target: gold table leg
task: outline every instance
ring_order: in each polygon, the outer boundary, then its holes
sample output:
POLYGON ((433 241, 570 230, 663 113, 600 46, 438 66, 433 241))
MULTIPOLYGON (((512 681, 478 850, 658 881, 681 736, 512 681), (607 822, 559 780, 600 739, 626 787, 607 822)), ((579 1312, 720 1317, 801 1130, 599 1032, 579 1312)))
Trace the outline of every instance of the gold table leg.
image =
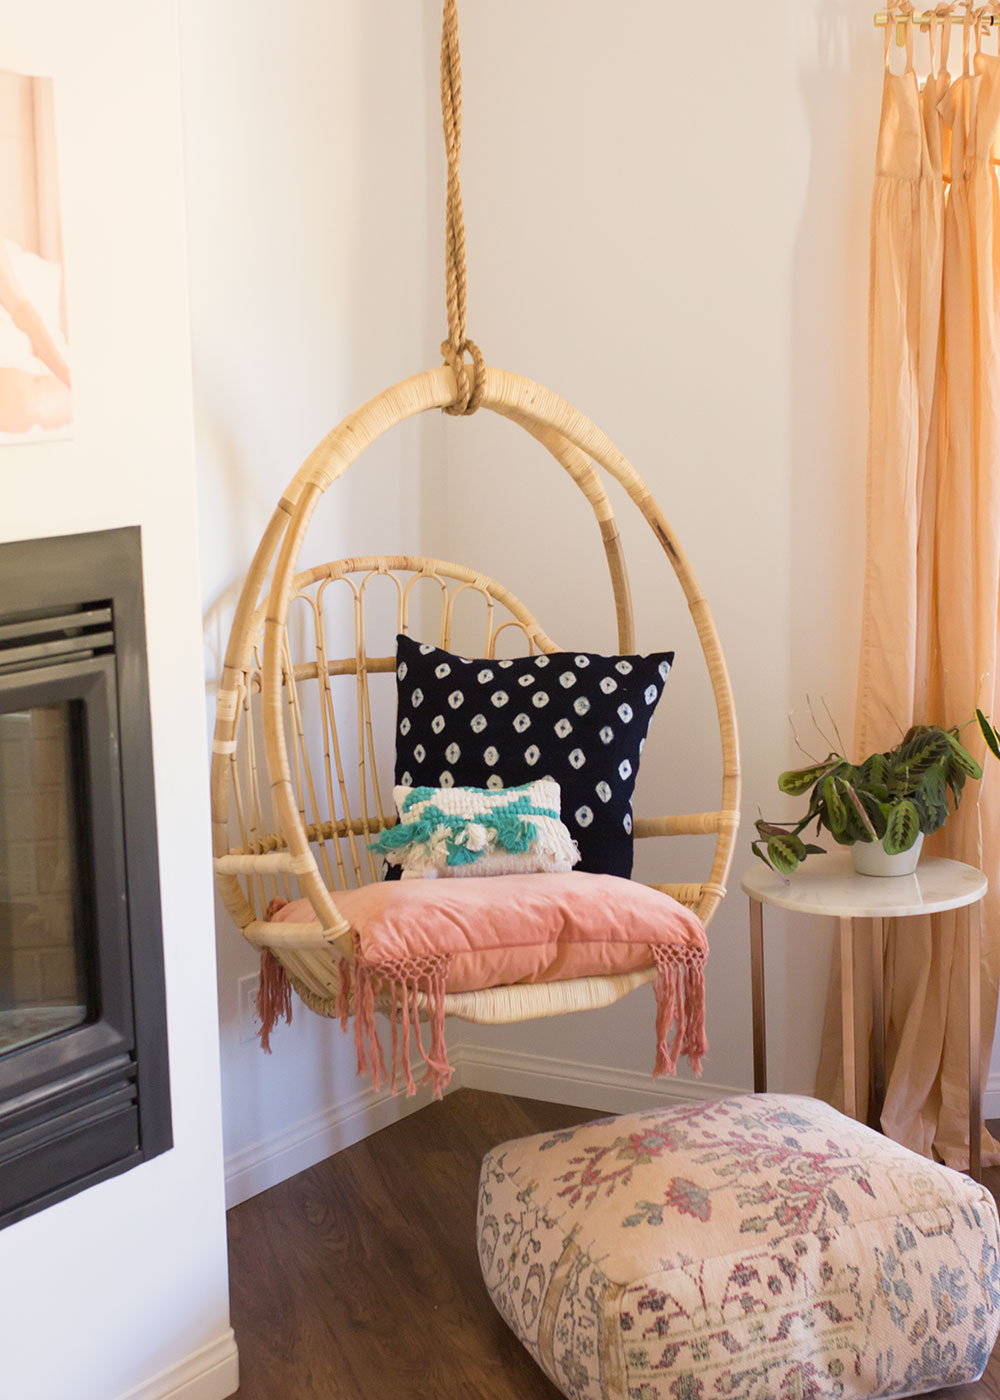
POLYGON ((762 903, 750 897, 750 934, 754 1087, 754 1093, 766 1093, 766 1049, 762 903))
POLYGON ((874 1114, 874 1127, 881 1129, 881 1116, 884 1104, 886 1087, 885 1056, 884 975, 885 925, 883 919, 871 919, 872 986, 872 1047, 874 1114))
POLYGON ((967 905, 969 1021, 969 1092, 970 1174, 975 1181, 982 1182, 982 1117, 980 1063, 981 1041, 981 926, 982 904, 967 905))
POLYGON ((853 1118, 857 1116, 855 1029, 855 1002, 853 944, 853 921, 849 918, 840 918, 843 1061, 844 1101, 845 1114, 853 1118))

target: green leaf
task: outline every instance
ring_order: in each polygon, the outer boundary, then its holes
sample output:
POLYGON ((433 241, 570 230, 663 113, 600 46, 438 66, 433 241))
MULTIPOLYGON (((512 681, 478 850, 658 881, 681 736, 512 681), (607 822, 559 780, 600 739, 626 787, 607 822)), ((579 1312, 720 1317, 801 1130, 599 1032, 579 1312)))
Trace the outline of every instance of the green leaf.
POLYGON ((924 791, 915 792, 912 799, 918 810, 920 819, 920 830, 926 835, 938 830, 946 822, 948 815, 947 801, 937 804, 929 802, 924 791))
POLYGON ((936 807, 947 806, 947 760, 943 759, 932 765, 925 773, 920 785, 920 794, 929 805, 936 807))
POLYGON ((801 796, 819 779, 832 769, 839 761, 836 756, 831 755, 822 763, 809 768, 798 770, 789 770, 781 774, 778 779, 778 786, 782 792, 792 796, 801 796))
POLYGON ((915 726, 908 733, 900 745, 889 756, 890 764, 887 782, 891 789, 899 795, 909 795, 918 786, 923 774, 945 754, 949 752, 950 741, 946 732, 936 727, 915 726))
POLYGON ((757 840, 751 843, 751 848, 754 854, 770 869, 774 869, 765 851, 761 849, 761 845, 757 840))
POLYGON ((888 769, 888 764, 885 753, 873 753, 862 766, 862 784, 870 789, 885 786, 888 769))
POLYGON ((860 820, 861 828, 861 839, 870 842, 877 839, 874 825, 853 785, 845 781, 846 794, 860 820))
POLYGON ((847 811, 837 787, 837 783, 833 777, 829 775, 823 780, 823 798, 826 810, 826 823, 835 838, 844 833, 847 826, 847 811))
MULTIPOLYGON (((856 794, 873 826, 876 839, 881 840, 885 830, 885 818, 882 813, 880 801, 878 795, 863 788, 857 788, 856 794)), ((887 791, 884 798, 888 799, 887 791)))
POLYGON ((960 770, 953 769, 949 769, 948 780, 948 785, 951 789, 954 799, 955 809, 957 810, 959 806, 962 793, 966 780, 966 774, 960 770))
POLYGON ((767 843, 767 852, 771 863, 778 872, 784 874, 792 874, 800 863, 801 857, 797 848, 801 848, 804 854, 804 848, 798 838, 785 834, 772 836, 767 843))
POLYGON ((960 742, 956 736, 949 731, 944 731, 951 751, 950 755, 954 764, 963 772, 974 779, 980 779, 982 775, 981 767, 960 742))
POLYGON ((883 841, 883 846, 887 854, 898 854, 910 849, 916 841, 920 831, 920 819, 918 810, 914 803, 908 799, 903 799, 892 806, 888 818, 886 832, 883 841))
POLYGON ((985 716, 981 710, 977 708, 975 714, 983 737, 993 756, 1000 760, 1000 735, 985 716))

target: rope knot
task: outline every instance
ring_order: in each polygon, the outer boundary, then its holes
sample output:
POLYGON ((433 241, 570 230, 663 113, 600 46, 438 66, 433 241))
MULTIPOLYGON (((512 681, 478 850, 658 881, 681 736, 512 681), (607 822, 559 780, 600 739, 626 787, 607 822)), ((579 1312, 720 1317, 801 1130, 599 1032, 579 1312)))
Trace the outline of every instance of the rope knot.
POLYGON ((466 337, 455 344, 450 340, 443 341, 440 348, 442 355, 454 374, 456 383, 456 396, 452 403, 445 408, 444 412, 457 416, 473 414, 480 406, 485 386, 485 363, 482 353, 476 343, 466 337), (471 356, 471 366, 467 365, 465 359, 466 352, 471 356))

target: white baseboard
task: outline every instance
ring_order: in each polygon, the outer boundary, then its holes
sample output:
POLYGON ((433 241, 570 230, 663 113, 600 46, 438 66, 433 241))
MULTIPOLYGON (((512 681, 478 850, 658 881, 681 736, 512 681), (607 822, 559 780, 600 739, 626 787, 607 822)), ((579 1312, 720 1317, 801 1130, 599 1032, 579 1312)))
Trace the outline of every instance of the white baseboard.
MULTIPOLYGON (((386 1090, 375 1091, 369 1087, 360 1089, 348 1098, 225 1159, 226 1208, 231 1208, 365 1138, 430 1103, 430 1089, 420 1089, 413 1097, 393 1096, 386 1090)), ((461 1085, 460 1056, 452 1055, 455 1071, 449 1092, 461 1085)))
MULTIPOLYGON (((611 1113, 633 1112, 673 1103, 711 1100, 751 1092, 749 1088, 676 1078, 653 1079, 646 1073, 532 1054, 461 1044, 452 1048, 451 1057, 455 1072, 448 1092, 465 1087, 554 1102, 611 1113)), ((429 1104, 430 1090, 421 1090, 411 1099, 363 1087, 343 1102, 225 1159, 227 1209, 277 1184, 429 1104)), ((1000 1071, 989 1074, 984 1095, 984 1117, 1000 1119, 1000 1071)), ((147 1391, 142 1391, 121 1400, 147 1400, 147 1391)), ((200 1393, 192 1393, 190 1400, 201 1400, 200 1393)))
POLYGON ((462 1086, 559 1103, 611 1113, 623 1113, 653 1108, 673 1103, 710 1100, 750 1092, 745 1089, 673 1077, 654 1079, 647 1073, 523 1053, 480 1048, 466 1044, 460 1048, 462 1086))
MULTIPOLYGON (((671 1103, 708 1100, 748 1091, 734 1087, 673 1078, 654 1080, 646 1073, 536 1055, 479 1048, 466 1044, 453 1047, 451 1054, 454 1073, 448 1092, 466 1087, 551 1101, 606 1112, 622 1113, 671 1103)), ((363 1087, 349 1098, 225 1159, 226 1205, 228 1209, 306 1169, 430 1103, 430 1090, 421 1090, 410 1099, 363 1087)))
POLYGON ((182 1361, 160 1372, 125 1395, 120 1396, 118 1400, 222 1400, 234 1394, 239 1385, 238 1354, 234 1334, 230 1328, 212 1342, 185 1357, 182 1361))

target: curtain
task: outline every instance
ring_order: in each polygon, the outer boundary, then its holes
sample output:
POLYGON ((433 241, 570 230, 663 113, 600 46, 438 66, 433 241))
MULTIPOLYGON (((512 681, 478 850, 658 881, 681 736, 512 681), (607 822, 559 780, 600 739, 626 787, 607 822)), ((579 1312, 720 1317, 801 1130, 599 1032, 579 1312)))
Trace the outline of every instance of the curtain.
MULTIPOLYGON (((963 72, 952 81, 945 68, 951 23, 931 26, 932 72, 921 89, 913 63, 911 23, 904 74, 889 71, 889 25, 872 209, 869 329, 869 423, 866 561, 855 741, 856 759, 893 746, 912 723, 956 724, 972 719, 977 705, 998 722, 1000 543, 1000 192, 993 152, 1000 118, 1000 59, 969 48, 975 26, 965 22, 963 72)), ((886 944, 887 1085, 881 1125, 894 1139, 957 1168, 968 1166, 966 922, 961 912, 890 922, 886 944)), ((924 849, 983 867, 991 881, 983 915, 982 1078, 987 1074, 1000 968, 1000 765, 987 758, 982 782, 967 784, 961 807, 924 849)), ((835 972, 826 1016, 817 1090, 819 1096, 841 1103, 839 977, 835 972)), ((983 1162, 1000 1163, 1000 1147, 984 1132, 983 1162)), ((962 739, 980 757, 983 746, 974 726, 962 739)), ((868 949, 858 959, 857 978, 864 981, 868 949)))

